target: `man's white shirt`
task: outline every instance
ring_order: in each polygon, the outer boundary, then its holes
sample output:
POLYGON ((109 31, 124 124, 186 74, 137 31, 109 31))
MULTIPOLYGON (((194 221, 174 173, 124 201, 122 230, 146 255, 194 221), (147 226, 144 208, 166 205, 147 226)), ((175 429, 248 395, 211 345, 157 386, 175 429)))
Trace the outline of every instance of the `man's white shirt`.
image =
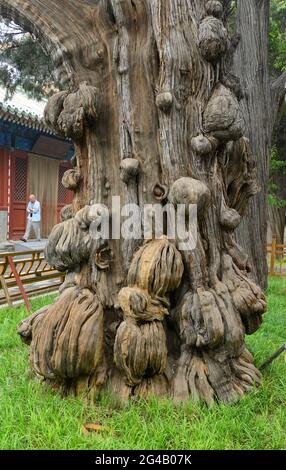
POLYGON ((33 222, 40 222, 41 220, 41 206, 39 201, 35 201, 34 203, 30 202, 29 202, 27 207, 28 219, 33 222), (32 209, 34 210, 31 217, 29 210, 32 209))

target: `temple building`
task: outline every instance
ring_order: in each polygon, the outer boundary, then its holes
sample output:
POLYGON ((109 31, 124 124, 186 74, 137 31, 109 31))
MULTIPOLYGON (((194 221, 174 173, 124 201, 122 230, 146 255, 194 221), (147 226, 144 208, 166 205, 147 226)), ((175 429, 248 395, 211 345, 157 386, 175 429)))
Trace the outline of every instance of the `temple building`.
POLYGON ((64 188, 61 182, 64 172, 71 167, 70 160, 74 152, 73 143, 56 135, 43 123, 43 113, 45 102, 38 102, 30 99, 18 90, 10 101, 5 101, 5 90, 0 88, 0 240, 19 240, 25 232, 27 199, 30 194, 35 194, 42 206, 42 237, 47 237, 51 229, 59 220, 61 208, 72 200, 72 193, 64 188))

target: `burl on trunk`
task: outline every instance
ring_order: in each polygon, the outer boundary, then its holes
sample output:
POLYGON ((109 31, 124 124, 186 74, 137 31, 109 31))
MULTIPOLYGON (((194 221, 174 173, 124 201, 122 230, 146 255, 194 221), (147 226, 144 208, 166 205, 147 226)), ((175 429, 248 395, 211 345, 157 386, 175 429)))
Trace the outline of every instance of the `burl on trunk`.
POLYGON ((64 176, 63 184, 74 192, 73 205, 63 210, 63 221, 54 228, 49 238, 46 253, 49 264, 68 274, 55 304, 39 311, 20 325, 19 333, 30 346, 31 365, 36 372, 65 392, 86 392, 94 395, 107 388, 121 398, 153 394, 181 399, 200 399, 210 405, 217 399, 227 403, 234 402, 259 383, 261 375, 254 365, 252 356, 245 346, 245 334, 253 334, 260 325, 266 306, 264 295, 252 279, 248 257, 236 242, 234 232, 241 220, 249 199, 257 190, 255 165, 249 142, 244 136, 242 115, 239 102, 242 96, 239 81, 229 72, 231 43, 227 27, 231 1, 225 0, 77 0, 61 1, 13 0, 1 3, 2 14, 13 18, 36 33, 54 60, 58 76, 67 90, 56 94, 48 103, 45 113, 46 122, 57 132, 74 140, 76 149, 73 166, 64 176), (136 240, 93 239, 89 227, 99 217, 96 204, 103 203, 110 208, 112 196, 119 196, 122 204, 133 203, 143 208, 144 204, 198 204, 198 238, 196 249, 180 252, 177 242, 166 237, 145 242, 136 240))

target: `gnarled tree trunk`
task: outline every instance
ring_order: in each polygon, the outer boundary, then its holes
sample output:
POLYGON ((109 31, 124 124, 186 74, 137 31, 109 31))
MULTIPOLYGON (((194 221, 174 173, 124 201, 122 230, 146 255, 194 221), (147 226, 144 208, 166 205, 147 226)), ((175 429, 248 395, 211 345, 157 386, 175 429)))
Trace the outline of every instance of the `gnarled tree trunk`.
MULTIPOLYGON (((271 176, 271 182, 275 184, 277 188, 274 193, 279 202, 286 202, 286 187, 285 183, 286 175, 286 163, 285 165, 286 157, 286 101, 284 98, 279 114, 279 118, 275 130, 273 138, 273 145, 275 145, 277 150, 277 156, 279 161, 285 164, 281 167, 276 169, 272 169, 271 176)), ((269 205, 269 227, 271 230, 272 237, 276 236, 276 242, 279 244, 284 244, 286 220, 286 205, 282 204, 278 204, 278 207, 273 205, 269 205)))
POLYGON ((216 398, 228 403, 235 401, 259 382, 260 376, 245 345, 244 335, 254 333, 259 326, 266 306, 262 290, 250 280, 248 257, 236 243, 234 233, 246 209, 248 200, 257 190, 255 165, 248 139, 244 136, 239 83, 229 72, 226 57, 230 44, 227 28, 230 1, 152 0, 0 0, 1 13, 36 33, 54 60, 57 74, 67 89, 50 99, 45 114, 46 121, 57 131, 73 139, 76 147, 73 169, 66 173, 62 182, 74 192, 73 204, 63 212, 63 222, 55 227, 50 236, 46 255, 52 266, 69 273, 55 304, 38 312, 19 326, 19 333, 30 346, 31 364, 37 373, 56 384, 65 392, 86 390, 94 394, 107 387, 119 397, 158 395, 169 395, 177 399, 201 399, 210 405, 216 398), (121 204, 134 203, 142 207, 147 203, 198 204, 198 240, 195 250, 181 252, 176 242, 165 237, 144 243, 137 240, 92 239, 90 226, 99 217, 96 204, 103 203, 111 208, 112 196, 121 195, 121 204))
POLYGON ((270 8, 270 0, 237 0, 237 21, 236 30, 239 40, 234 59, 234 72, 240 79, 243 95, 241 102, 245 125, 245 134, 250 140, 251 145, 257 170, 257 182, 259 190, 249 203, 244 219, 236 231, 237 239, 249 255, 249 260, 253 269, 252 277, 262 288, 266 289, 268 272, 266 255, 268 208, 267 197, 268 193, 269 167, 273 132, 278 113, 285 95, 286 73, 282 73, 280 77, 272 81, 269 72, 268 47, 270 8))

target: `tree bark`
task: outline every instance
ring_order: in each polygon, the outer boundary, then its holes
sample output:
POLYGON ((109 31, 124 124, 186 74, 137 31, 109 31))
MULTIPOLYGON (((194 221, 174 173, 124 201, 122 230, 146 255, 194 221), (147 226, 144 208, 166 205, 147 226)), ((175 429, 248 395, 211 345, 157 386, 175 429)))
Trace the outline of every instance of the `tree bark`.
POLYGON ((284 208, 280 208, 273 206, 269 206, 269 222, 271 230, 271 235, 276 238, 277 245, 278 244, 284 244, 285 223, 286 215, 286 209, 284 208))
MULTIPOLYGON (((73 139, 76 147, 75 167, 64 175, 63 184, 75 192, 72 207, 64 210, 62 223, 54 228, 49 238, 46 255, 50 264, 68 273, 55 304, 36 313, 20 325, 19 333, 30 346, 30 361, 37 373, 55 384, 65 393, 86 391, 93 396, 107 387, 120 398, 153 394, 181 399, 200 399, 210 405, 217 399, 229 403, 237 400, 260 382, 260 374, 245 346, 244 337, 259 328, 266 305, 262 291, 250 278, 250 267, 247 256, 235 241, 234 232, 246 210, 248 200, 256 191, 256 170, 249 142, 243 132, 239 87, 236 79, 228 72, 225 57, 230 45, 227 28, 230 1, 133 0, 55 1, 1 0, 0 12, 33 29, 47 47, 56 65, 58 75, 67 87, 67 91, 56 94, 50 101, 45 112, 46 121, 58 132, 73 139), (112 196, 121 196, 121 204, 135 203, 143 210, 144 204, 198 204, 198 240, 195 250, 180 251, 177 241, 163 237, 147 241, 102 239, 94 240, 89 227, 100 218, 96 204, 103 203, 111 209, 112 196)), ((142 232, 142 219, 136 222, 142 232)))
MULTIPOLYGON (((286 186, 285 182, 286 176, 286 163, 284 167, 271 171, 271 182, 277 186, 275 193, 276 198, 282 203, 283 200, 284 204, 279 206, 279 203, 277 206, 269 205, 269 222, 272 236, 275 236, 278 244, 284 244, 284 236, 286 221, 286 205, 284 205, 286 200, 286 186)), ((282 162, 286 161, 286 102, 283 96, 283 102, 281 103, 279 112, 272 141, 276 147, 277 151, 278 160, 282 162)))
POLYGON ((268 204, 267 200, 269 175, 269 168, 273 130, 285 91, 286 73, 271 83, 269 73, 268 50, 268 40, 270 9, 270 0, 237 0, 237 31, 239 42, 234 58, 234 72, 240 79, 244 97, 241 102, 245 125, 245 134, 250 140, 257 169, 257 182, 259 190, 250 201, 244 218, 236 232, 238 241, 248 253, 254 280, 264 289, 266 288, 268 271, 266 254, 267 236, 268 204))

